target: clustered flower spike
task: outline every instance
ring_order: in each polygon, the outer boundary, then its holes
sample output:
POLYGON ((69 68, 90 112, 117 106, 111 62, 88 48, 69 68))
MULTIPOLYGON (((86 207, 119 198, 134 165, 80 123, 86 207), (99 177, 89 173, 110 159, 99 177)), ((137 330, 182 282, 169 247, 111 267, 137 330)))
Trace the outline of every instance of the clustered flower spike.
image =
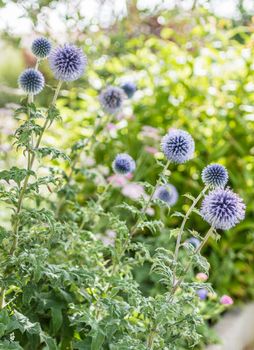
POLYGON ((242 220, 244 219, 245 213, 245 205, 240 197, 230 189, 215 189, 206 195, 202 203, 201 210, 201 214, 204 220, 217 229, 227 230, 233 227, 242 220))
POLYGON ((44 78, 41 72, 37 70, 30 68, 22 72, 18 80, 19 84, 19 85, 23 90, 26 93, 35 95, 39 93, 43 90, 44 84, 44 78))
POLYGON ((52 70, 56 79, 64 81, 72 81, 76 80, 82 76, 86 67, 87 63, 87 59, 82 50, 74 45, 70 44, 66 44, 63 46, 58 47, 52 51, 49 57, 49 63, 52 70))
POLYGON ((157 187, 157 188, 154 194, 154 198, 160 199, 162 201, 166 203, 171 206, 172 206, 177 202, 178 198, 178 193, 176 187, 171 184, 168 184, 157 187))
POLYGON ((137 88, 136 89, 136 85, 135 83, 130 81, 131 82, 126 82, 121 86, 128 98, 134 97, 133 96, 134 94, 137 88))
POLYGON ((50 55, 51 47, 51 43, 46 38, 42 37, 35 39, 32 44, 32 52, 37 58, 42 59, 48 57, 49 53, 50 55))
POLYGON ((162 150, 167 159, 175 163, 180 164, 185 162, 193 157, 195 146, 194 140, 190 134, 180 129, 172 129, 162 138, 161 147, 162 150))
POLYGON ((102 107, 105 111, 106 112, 110 114, 114 114, 118 112, 122 107, 124 96, 123 90, 117 87, 111 86, 109 86, 101 92, 99 98, 102 107))
POLYGON ((219 164, 210 164, 203 169, 202 174, 202 179, 205 185, 211 186, 211 187, 215 188, 219 187, 220 188, 224 188, 227 183, 228 179, 228 174, 227 169, 223 166, 219 164))
POLYGON ((116 172, 114 173, 122 174, 126 175, 132 173, 135 169, 136 167, 135 162, 132 157, 127 154, 123 153, 122 154, 118 154, 112 164, 113 170, 116 172))

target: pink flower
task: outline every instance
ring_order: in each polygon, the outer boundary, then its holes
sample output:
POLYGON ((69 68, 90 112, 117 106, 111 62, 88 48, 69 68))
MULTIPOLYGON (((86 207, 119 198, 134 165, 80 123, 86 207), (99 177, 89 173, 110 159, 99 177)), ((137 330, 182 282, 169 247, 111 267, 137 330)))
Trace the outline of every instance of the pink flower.
POLYGON ((208 277, 206 274, 201 272, 202 273, 198 273, 196 276, 196 279, 203 282, 207 281, 208 277))
POLYGON ((155 210, 151 207, 149 208, 147 208, 146 213, 147 215, 152 216, 155 214, 155 210))
POLYGON ((123 187, 122 192, 123 195, 130 198, 134 200, 138 200, 140 197, 145 195, 144 187, 142 185, 134 183, 128 183, 123 187))
POLYGON ((117 128, 115 124, 111 123, 110 123, 109 124, 108 123, 106 127, 109 131, 113 131, 117 130, 117 128))
POLYGON ((110 182, 111 183, 113 187, 121 187, 125 186, 128 182, 127 177, 119 174, 116 174, 112 175, 107 178, 108 182, 110 182))
POLYGON ((114 240, 116 236, 116 232, 112 230, 108 229, 106 232, 106 235, 110 238, 114 238, 114 240))
POLYGON ((129 180, 131 180, 133 178, 133 174, 131 173, 129 173, 124 176, 129 180))
POLYGON ((146 152, 152 154, 156 154, 158 151, 155 147, 147 146, 146 145, 145 150, 146 152))
POLYGON ((227 295, 223 295, 220 300, 220 303, 224 305, 232 305, 234 303, 233 299, 229 296, 227 295))
POLYGON ((141 134, 143 137, 150 138, 154 140, 159 140, 160 138, 159 134, 158 129, 154 128, 155 127, 147 126, 146 125, 142 127, 141 134))
POLYGON ((115 242, 116 234, 116 232, 112 230, 107 230, 105 233, 105 235, 100 234, 96 234, 96 238, 102 241, 102 243, 106 246, 114 246, 115 242))

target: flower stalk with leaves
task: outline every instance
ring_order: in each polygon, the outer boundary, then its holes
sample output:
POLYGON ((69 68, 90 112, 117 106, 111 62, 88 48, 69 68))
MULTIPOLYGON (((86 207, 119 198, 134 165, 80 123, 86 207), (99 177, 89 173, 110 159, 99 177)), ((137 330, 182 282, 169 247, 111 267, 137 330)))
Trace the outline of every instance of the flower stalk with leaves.
MULTIPOLYGON (((52 147, 42 147, 43 136, 54 121, 59 118, 56 102, 62 83, 75 80, 82 76, 86 66, 86 58, 81 49, 69 43, 53 50, 47 39, 39 38, 33 43, 32 50, 38 59, 35 69, 26 70, 20 77, 20 84, 28 98, 16 112, 18 118, 26 117, 16 131, 15 136, 17 149, 21 149, 26 157, 26 169, 15 167, 0 172, 0 178, 9 184, 13 180, 8 189, 0 185, 1 200, 13 208, 11 230, 0 227, 1 251, 0 348, 20 350, 27 347, 38 350, 44 347, 51 350, 66 349, 158 350, 170 347, 181 349, 198 346, 201 338, 200 327, 205 327, 205 320, 215 314, 210 310, 203 312, 203 304, 197 294, 197 290, 213 291, 206 279, 193 280, 192 272, 195 268, 208 274, 209 264, 200 252, 216 229, 229 229, 244 218, 245 207, 240 197, 228 189, 224 189, 227 179, 226 169, 216 163, 204 169, 202 176, 205 187, 193 202, 183 219, 180 228, 175 228, 178 234, 175 255, 169 241, 167 247, 151 248, 135 235, 138 229, 154 233, 158 237, 168 231, 166 220, 150 220, 147 213, 151 206, 164 205, 168 208, 178 200, 178 190, 168 182, 170 164, 183 164, 193 157, 195 144, 191 135, 182 129, 171 129, 162 139, 161 147, 166 159, 155 185, 144 183, 150 194, 133 204, 126 203, 116 206, 115 195, 117 191, 109 182, 101 192, 98 178, 106 185, 105 174, 95 165, 93 169, 76 169, 80 153, 84 148, 89 156, 93 153, 96 135, 104 126, 95 121, 94 132, 91 137, 75 144, 71 150, 71 172, 65 179, 59 169, 49 166, 47 176, 40 176, 35 167, 35 161, 47 156, 56 159, 70 160, 64 153, 52 147), (187 221, 204 195, 200 212, 204 220, 209 223, 210 228, 201 243, 194 248, 190 240, 183 245, 188 254, 178 254, 187 221), (38 69, 39 61, 48 57, 55 78, 59 80, 52 102, 47 109, 37 108, 33 96, 42 91, 44 79, 38 69), (155 278, 153 288, 161 291, 145 295, 136 276, 139 270, 144 264, 152 267, 150 271, 161 279, 155 278), (74 183, 72 196, 68 197, 64 191, 63 203, 58 202, 60 209, 56 212, 56 193, 64 182, 67 188, 71 179, 74 183), (84 202, 80 200, 81 188, 77 186, 75 173, 86 186, 90 180, 93 189, 84 202), (43 185, 49 190, 53 198, 48 198, 40 191, 43 185), (132 228, 130 217, 120 210, 127 210, 136 218, 132 228), (42 123, 36 122, 39 118, 43 119, 42 123), (62 206, 65 201, 69 205, 62 206)), ((107 114, 114 115, 121 109, 123 100, 123 89, 110 86, 100 94, 101 105, 107 114)), ((112 166, 114 173, 130 182, 136 170, 136 162, 125 150, 121 153, 116 153, 112 166)), ((220 301, 211 301, 217 311, 232 301, 225 297, 220 301)), ((127 96, 131 98, 137 87, 129 83, 123 87, 127 96)), ((157 244, 156 238, 152 241, 157 244)))

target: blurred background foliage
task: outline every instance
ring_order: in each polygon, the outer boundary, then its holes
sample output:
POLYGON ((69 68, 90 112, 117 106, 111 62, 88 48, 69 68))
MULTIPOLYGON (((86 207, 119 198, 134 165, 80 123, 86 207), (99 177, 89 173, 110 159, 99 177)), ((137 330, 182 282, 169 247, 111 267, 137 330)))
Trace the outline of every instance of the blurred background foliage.
MULTIPOLYGON (((58 104, 63 120, 46 135, 45 143, 55 144, 69 152, 71 145, 79 139, 88 137, 92 133, 95 119, 100 109, 97 97, 102 88, 109 84, 120 85, 125 81, 134 81, 137 86, 137 91, 131 101, 126 101, 124 110, 108 127, 105 133, 99 136, 95 154, 97 168, 104 175, 110 175, 110 165, 117 152, 127 152, 138 160, 138 169, 134 180, 154 183, 159 169, 154 158, 159 156, 160 137, 171 127, 184 128, 192 134, 196 142, 196 152, 194 160, 186 164, 172 167, 171 181, 182 195, 187 192, 196 195, 202 190, 201 173, 204 166, 211 162, 219 162, 228 168, 230 176, 230 186, 245 199, 247 206, 246 220, 228 232, 222 232, 220 243, 211 242, 205 251, 211 264, 210 280, 219 293, 227 293, 241 301, 253 298, 254 228, 254 174, 254 65, 253 61, 254 47, 254 22, 249 1, 235 2, 235 12, 228 16, 226 12, 219 16, 209 1, 179 1, 174 4, 164 1, 155 1, 154 6, 146 7, 141 1, 119 2, 119 9, 114 1, 93 1, 95 10, 98 3, 101 7, 97 17, 86 18, 84 1, 70 1, 1 1, 1 15, 15 9, 17 16, 17 25, 11 25, 2 15, 1 19, 0 94, 1 169, 23 162, 22 155, 16 156, 15 150, 10 146, 16 122, 13 118, 13 109, 22 96, 17 86, 17 77, 24 67, 33 66, 34 58, 29 51, 32 40, 38 35, 48 35, 53 43, 74 42, 81 46, 89 59, 89 67, 83 78, 63 89, 58 104), (106 24, 102 15, 104 5, 109 11, 106 24), (154 157, 147 145, 158 150, 154 157), (52 14, 57 10, 58 19, 52 14), (156 129, 146 129, 147 125, 156 129)), ((151 250, 160 245, 167 246, 173 243, 168 230, 154 236, 147 232, 137 238, 150 244, 151 250)), ((52 94, 50 86, 54 86, 55 82, 45 61, 40 67, 49 85, 39 97, 39 104, 47 106, 52 94)), ((145 266, 136 272, 145 292, 152 293, 149 269, 145 266)), ((85 201, 89 193, 89 181, 80 174, 77 180, 84 196, 79 202, 85 201)), ((201 232, 205 231, 207 225, 194 213, 190 226, 201 232)), ((124 196, 119 189, 114 189, 116 195, 108 204, 109 208, 122 201, 124 196)), ((181 196, 175 209, 179 211, 187 211, 189 200, 181 196)), ((81 167, 93 166, 93 161, 83 156, 80 163, 81 167)), ((168 228, 176 226, 179 220, 168 215, 167 220, 168 228)), ((1 218, 4 222, 7 208, 1 208, 1 218)), ((64 164, 52 163, 61 167, 68 167, 64 164)), ((156 210, 155 215, 166 215, 156 210)))

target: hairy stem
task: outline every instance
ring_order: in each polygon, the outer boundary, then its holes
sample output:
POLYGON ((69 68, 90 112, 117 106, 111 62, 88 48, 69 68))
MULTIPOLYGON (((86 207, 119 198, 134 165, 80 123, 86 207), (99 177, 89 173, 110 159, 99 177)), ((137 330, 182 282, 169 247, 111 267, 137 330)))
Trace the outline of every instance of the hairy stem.
POLYGON ((181 284, 182 283, 185 276, 189 270, 192 264, 193 256, 201 252, 202 248, 203 248, 214 231, 214 227, 212 225, 209 230, 207 232, 203 240, 200 245, 196 248, 192 257, 184 270, 183 274, 182 275, 177 282, 173 285, 172 294, 174 294, 177 289, 181 284))
MULTIPOLYGON (((10 251, 10 255, 12 255, 15 253, 18 243, 19 220, 18 216, 21 210, 24 197, 26 191, 30 176, 30 173, 32 169, 34 163, 35 157, 35 152, 31 153, 31 151, 28 151, 27 172, 27 174, 24 180, 23 186, 20 192, 17 204, 17 208, 15 214, 15 218, 13 228, 14 238, 12 246, 10 251)), ((42 138, 43 135, 50 121, 47 117, 42 128, 42 130, 38 138, 35 148, 35 150, 39 148, 42 138)), ((59 93, 61 86, 62 82, 60 80, 59 82, 52 101, 52 105, 55 105, 57 97, 59 93)))
POLYGON ((5 306, 5 289, 4 286, 1 290, 0 301, 0 310, 2 310, 5 306))
POLYGON ((178 258, 181 241, 184 230, 186 223, 197 204, 204 195, 208 188, 208 186, 205 186, 204 188, 196 198, 188 210, 182 221, 178 235, 174 254, 174 261, 173 280, 173 285, 175 284, 176 276, 176 270, 177 266, 176 266, 178 258))
POLYGON ((197 7, 198 1, 199 0, 195 0, 193 1, 192 10, 193 10, 197 7))
MULTIPOLYGON (((146 212, 153 198, 157 187, 160 185, 162 178, 169 167, 170 161, 167 161, 167 162, 164 167, 158 178, 154 187, 151 194, 150 195, 144 206, 141 210, 141 214, 136 222, 132 227, 130 230, 130 237, 132 237, 135 233, 136 229, 137 229, 139 224, 142 222, 143 218, 143 216, 146 212)), ((119 255, 118 259, 120 262, 120 260, 124 254, 127 246, 128 244, 128 238, 127 238, 124 243, 120 254, 119 255)), ((116 263, 117 262, 113 263, 113 274, 116 270, 116 263)))
POLYGON ((149 350, 153 350, 154 340, 154 338, 156 334, 153 330, 149 333, 147 340, 147 347, 149 350))
POLYGON ((169 167, 170 161, 167 161, 167 162, 164 167, 158 178, 154 187, 149 197, 141 211, 141 214, 135 224, 131 229, 130 233, 132 234, 130 235, 134 235, 136 230, 138 226, 142 220, 142 217, 146 212, 154 196, 155 192, 157 188, 161 183, 162 178, 169 167))
POLYGON ((39 65, 40 63, 40 59, 37 59, 36 64, 34 69, 37 70, 38 70, 39 65))

